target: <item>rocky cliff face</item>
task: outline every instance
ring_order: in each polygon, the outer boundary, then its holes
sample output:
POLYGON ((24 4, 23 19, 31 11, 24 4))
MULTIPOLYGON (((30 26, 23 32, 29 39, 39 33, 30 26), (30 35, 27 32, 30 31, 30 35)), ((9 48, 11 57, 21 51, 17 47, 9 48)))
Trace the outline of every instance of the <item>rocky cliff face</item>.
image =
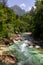
POLYGON ((25 14, 25 10, 21 9, 19 6, 15 5, 16 6, 11 7, 14 11, 14 13, 20 16, 24 15, 25 14))

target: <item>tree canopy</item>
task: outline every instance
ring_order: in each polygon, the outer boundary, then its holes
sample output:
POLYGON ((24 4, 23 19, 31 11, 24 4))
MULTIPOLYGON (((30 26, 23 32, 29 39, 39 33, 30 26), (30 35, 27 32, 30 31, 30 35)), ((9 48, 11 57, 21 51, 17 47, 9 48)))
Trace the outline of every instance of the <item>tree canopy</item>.
POLYGON ((8 7, 3 7, 3 5, 4 4, 0 3, 0 37, 5 37, 3 36, 7 37, 8 35, 8 33, 15 33, 16 31, 21 32, 27 32, 31 31, 33 35, 34 38, 39 39, 43 39, 43 0, 37 0, 35 3, 35 7, 37 8, 32 7, 32 9, 28 12, 22 16, 20 16, 16 15, 12 9, 8 7))

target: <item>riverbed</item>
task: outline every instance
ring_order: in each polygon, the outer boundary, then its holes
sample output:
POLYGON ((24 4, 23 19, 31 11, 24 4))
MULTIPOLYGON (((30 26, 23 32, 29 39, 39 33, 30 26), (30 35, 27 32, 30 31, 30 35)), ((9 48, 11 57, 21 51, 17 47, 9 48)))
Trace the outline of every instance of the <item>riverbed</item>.
MULTIPOLYGON (((7 51, 10 53, 16 56, 18 60, 17 65, 43 65, 43 53, 41 53, 41 51, 40 51, 35 48, 30 48, 23 40, 22 42, 20 41, 18 42, 17 42, 13 45, 8 47, 7 51), (9 51, 10 51, 11 52, 9 52, 9 51)), ((42 51, 42 52, 43 52, 43 51, 42 51)))
MULTIPOLYGON (((29 37, 23 36, 24 40, 22 41, 18 40, 17 42, 15 39, 13 45, 6 47, 6 49, 2 51, 17 58, 18 62, 17 60, 16 64, 12 64, 15 65, 43 65, 43 49, 40 48, 36 48, 32 46, 30 46, 26 43, 29 42, 30 43, 31 41, 32 43, 34 39, 31 37, 29 37)), ((0 63, 0 65, 3 65, 5 63, 0 63)), ((7 65, 6 63, 5 65, 7 65)), ((27 34, 27 36, 28 36, 28 35, 27 34)), ((11 65, 11 64, 10 63, 10 65, 11 65)))

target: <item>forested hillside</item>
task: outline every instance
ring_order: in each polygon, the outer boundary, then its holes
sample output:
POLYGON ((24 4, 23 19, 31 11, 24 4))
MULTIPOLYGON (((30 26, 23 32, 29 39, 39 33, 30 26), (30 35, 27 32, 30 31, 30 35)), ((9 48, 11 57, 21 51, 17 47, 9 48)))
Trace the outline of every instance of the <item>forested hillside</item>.
POLYGON ((33 37, 37 39, 43 39, 43 0, 39 1, 41 0, 37 0, 35 3, 35 9, 33 6, 32 9, 30 11, 22 16, 20 16, 16 15, 14 11, 10 8, 5 5, 2 4, 5 2, 1 3, 0 4, 0 38, 5 37, 9 37, 7 36, 11 33, 15 33, 16 31, 21 32, 32 32, 33 33, 33 37))
POLYGON ((25 32, 27 27, 27 23, 21 20, 20 19, 18 15, 15 15, 14 11, 10 8, 8 7, 4 7, 3 4, 0 3, 0 38, 3 37, 7 37, 9 33, 15 33, 16 31, 21 32, 25 32))

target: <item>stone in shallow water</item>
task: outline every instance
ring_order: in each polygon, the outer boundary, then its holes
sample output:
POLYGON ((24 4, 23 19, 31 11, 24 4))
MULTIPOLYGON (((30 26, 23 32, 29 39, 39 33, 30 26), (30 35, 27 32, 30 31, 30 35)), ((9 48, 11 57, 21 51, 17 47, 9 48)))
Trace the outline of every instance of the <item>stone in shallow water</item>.
POLYGON ((40 46, 36 45, 35 48, 40 48, 40 46))
POLYGON ((29 48, 33 48, 33 46, 29 46, 29 48))

